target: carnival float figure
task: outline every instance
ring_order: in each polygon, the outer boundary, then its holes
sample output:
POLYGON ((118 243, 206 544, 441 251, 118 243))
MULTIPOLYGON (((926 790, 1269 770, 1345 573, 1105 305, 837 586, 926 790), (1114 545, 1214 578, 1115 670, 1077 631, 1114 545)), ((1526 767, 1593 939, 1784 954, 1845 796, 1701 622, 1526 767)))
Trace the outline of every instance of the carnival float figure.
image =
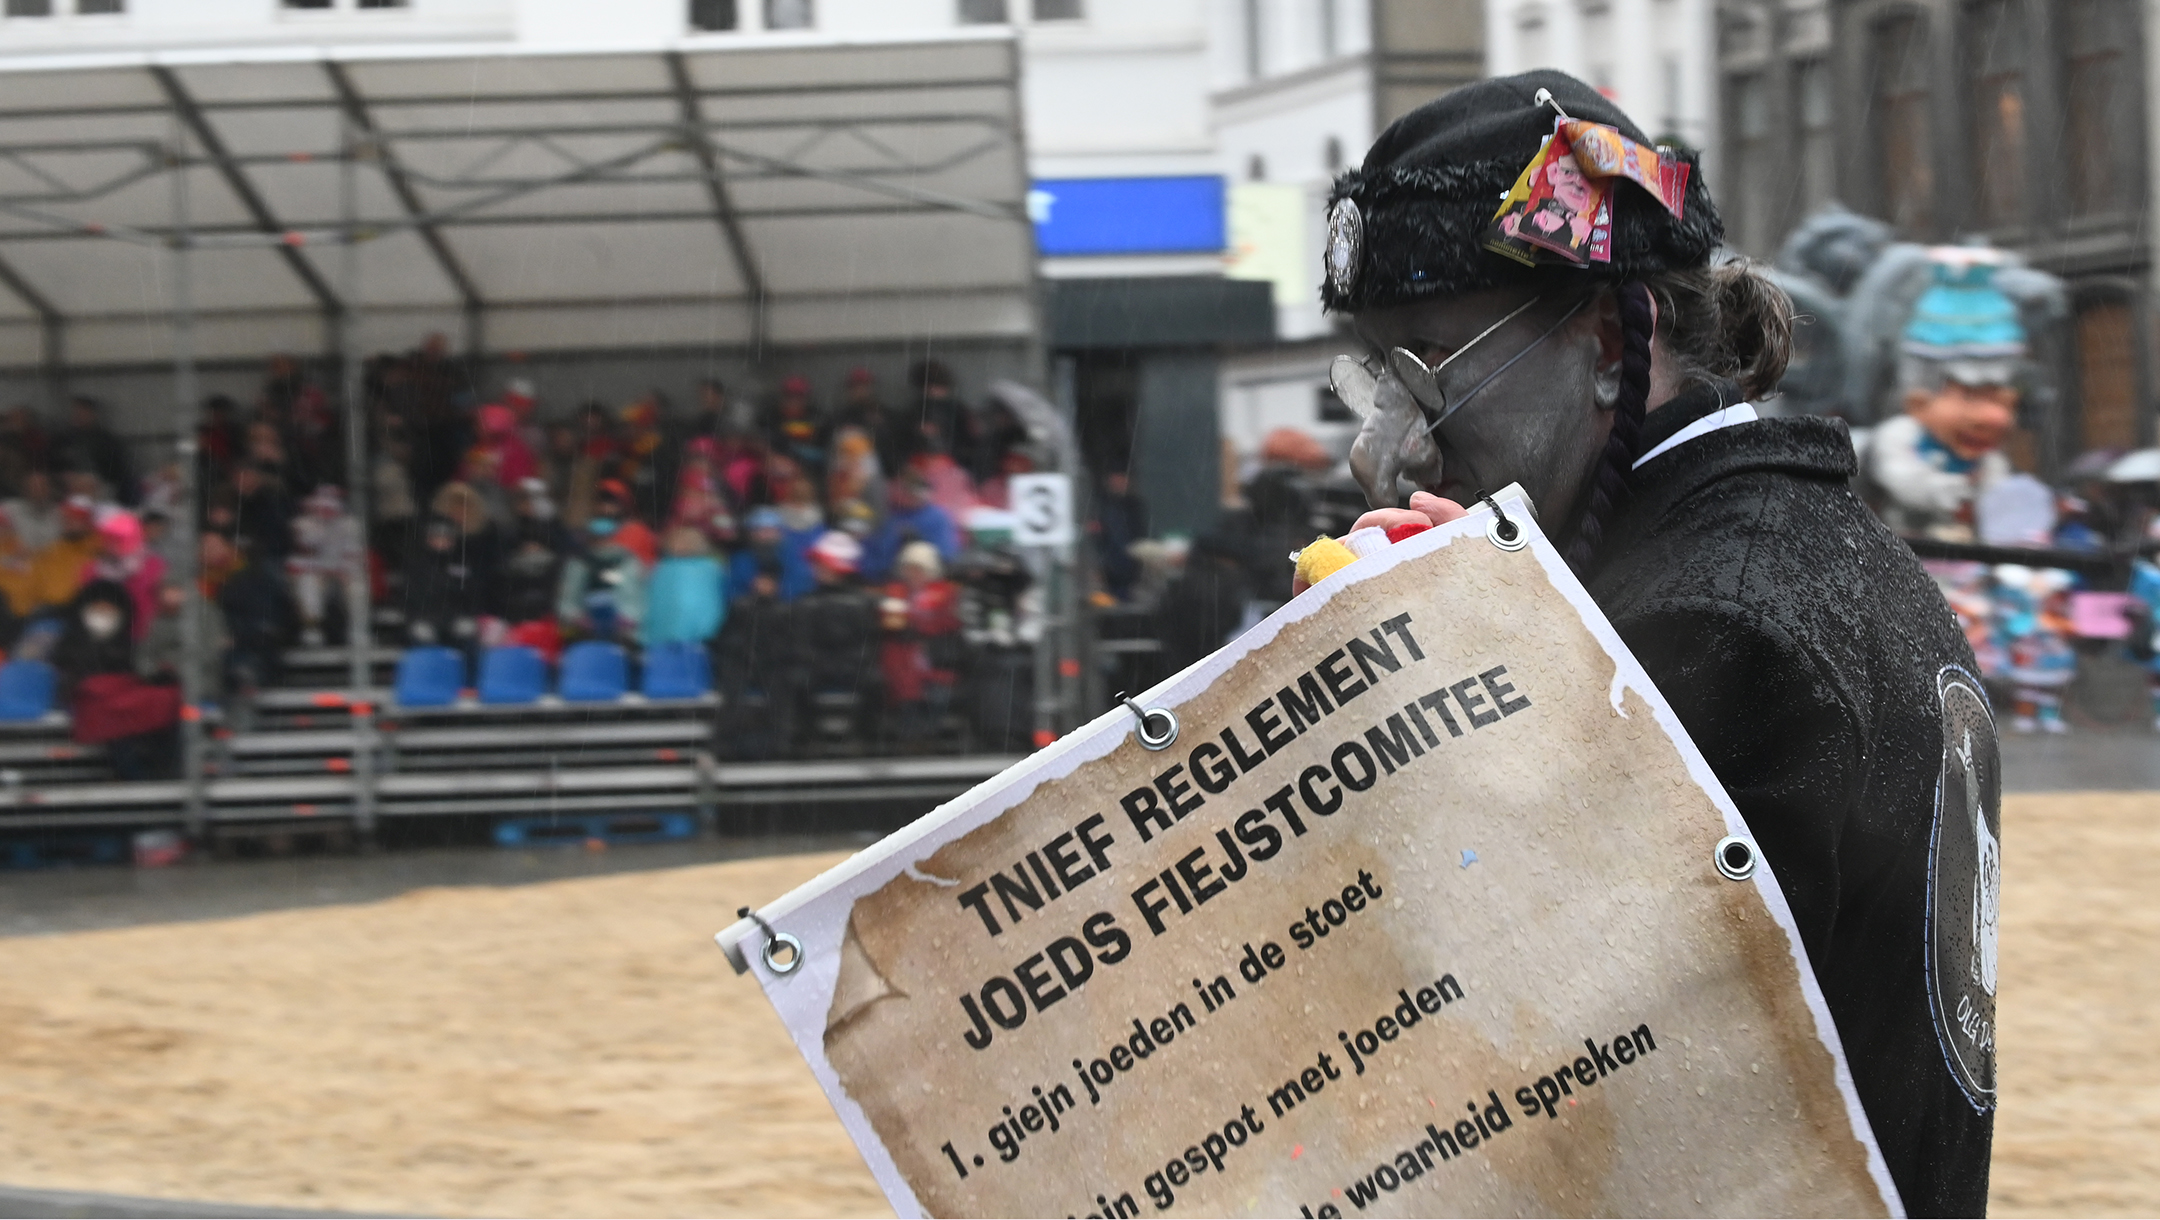
POLYGON ((1864 468, 1879 514, 1899 534, 1957 542, 1977 541, 1975 506, 1978 499, 2012 472, 2002 446, 2016 420, 2027 341, 2016 305, 1994 286, 1994 251, 1948 246, 1937 250, 1931 287, 1920 297, 1904 330, 1898 369, 1905 414, 1881 422, 1873 431, 1864 468))

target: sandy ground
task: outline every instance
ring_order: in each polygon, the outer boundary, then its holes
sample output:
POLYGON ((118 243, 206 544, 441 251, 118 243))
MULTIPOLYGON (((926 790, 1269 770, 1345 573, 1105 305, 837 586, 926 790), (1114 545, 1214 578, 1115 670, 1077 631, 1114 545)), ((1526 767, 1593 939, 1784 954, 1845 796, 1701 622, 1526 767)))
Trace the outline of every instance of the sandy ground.
POLYGON ((0 1181, 14 1185, 361 1211, 525 1216, 889 1214, 881 1196, 755 983, 735 976, 710 938, 740 904, 765 902, 843 857, 817 854, 511 887, 421 890, 380 903, 284 911, 229 920, 0 940, 0 1181))
MULTIPOLYGON (((739 904, 765 902, 839 857, 818 854, 502 888, 429 889, 370 904, 282 911, 227 920, 0 940, 0 1178, 13 1185, 410 1214, 537 1215, 881 1215, 884 1202, 755 986, 732 975, 708 938, 739 904)), ((2001 1114, 1992 1199, 1999 1215, 2160 1213, 2160 1044, 2153 1014, 2160 1003, 2160 895, 2147 879, 2160 851, 2160 794, 2014 796, 2006 801, 2001 1114)))
POLYGON ((2160 854, 2160 793, 2097 793, 2005 797, 1999 1063, 2001 1097, 1991 1183, 1991 1212, 2006 1216, 2080 1215, 2145 1216, 2160 1214, 2160 1016, 2160 889, 2153 876, 2160 854))

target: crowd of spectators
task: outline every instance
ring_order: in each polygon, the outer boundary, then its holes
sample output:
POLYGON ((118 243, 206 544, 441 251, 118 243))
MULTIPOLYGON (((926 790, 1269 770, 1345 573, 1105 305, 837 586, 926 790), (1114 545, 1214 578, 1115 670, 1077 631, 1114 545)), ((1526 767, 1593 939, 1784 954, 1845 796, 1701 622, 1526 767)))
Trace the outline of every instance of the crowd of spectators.
MULTIPOLYGON (((1026 429, 1002 404, 966 405, 944 365, 919 361, 891 404, 868 369, 854 369, 826 400, 806 377, 787 375, 768 398, 736 394, 716 379, 700 382, 685 410, 656 389, 626 404, 546 404, 523 379, 484 393, 438 337, 412 352, 373 359, 365 372, 365 524, 347 494, 346 422, 337 400, 295 360, 273 360, 252 403, 217 394, 204 402, 196 448, 195 510, 207 624, 204 679, 213 699, 241 700, 278 678, 287 648, 344 642, 354 580, 366 580, 385 643, 457 647, 473 659, 492 645, 528 645, 552 660, 575 640, 611 640, 634 652, 662 644, 707 646, 751 754, 790 753, 819 731, 820 708, 845 708, 843 735, 919 737, 948 721, 967 667, 963 638, 1013 646, 1025 574, 1013 558, 970 548, 969 520, 1006 504, 1006 479, 1042 461, 1026 429)), ((182 484, 177 464, 141 476, 95 401, 76 399, 58 428, 27 407, 0 416, 0 636, 10 656, 51 661, 80 740, 104 743, 125 778, 169 772, 175 764, 182 595, 171 539, 182 484)))
POLYGON ((182 656, 179 620, 183 592, 168 579, 173 570, 169 546, 178 490, 177 471, 171 467, 139 475, 126 442, 109 427, 99 402, 79 396, 68 403, 61 419, 48 421, 32 408, 16 407, 0 417, 0 645, 10 657, 48 661, 60 672, 79 712, 75 731, 81 740, 110 744, 115 768, 124 775, 148 775, 172 766, 172 727, 179 715, 177 676, 182 656))
MULTIPOLYGON (((409 641, 468 649, 502 644, 527 645, 552 658, 574 640, 609 640, 634 650, 665 644, 710 645, 727 702, 746 732, 721 736, 752 754, 786 753, 818 730, 817 706, 854 708, 842 736, 864 734, 869 717, 900 738, 945 718, 961 675, 962 589, 952 578, 967 549, 971 513, 1005 506, 1007 477, 1036 468, 1040 456, 1026 430, 1003 405, 964 405, 945 366, 926 360, 911 368, 900 405, 888 406, 869 370, 852 370, 827 406, 806 377, 787 375, 767 401, 734 394, 717 379, 700 382, 686 411, 655 390, 617 408, 593 401, 553 418, 523 380, 467 405, 434 373, 441 356, 428 350, 377 365, 368 382, 381 442, 372 473, 369 548, 377 563, 380 589, 400 609, 409 641)), ((972 566, 996 569, 973 608, 983 634, 1011 636, 1013 564, 972 566)), ((324 563, 321 584, 336 602, 339 580, 324 563)))

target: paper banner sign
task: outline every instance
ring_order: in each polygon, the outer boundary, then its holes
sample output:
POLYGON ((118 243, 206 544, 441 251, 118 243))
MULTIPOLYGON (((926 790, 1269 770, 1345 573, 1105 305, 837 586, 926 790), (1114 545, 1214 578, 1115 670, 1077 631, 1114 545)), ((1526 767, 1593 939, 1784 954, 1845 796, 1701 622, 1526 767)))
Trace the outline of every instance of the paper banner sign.
POLYGON ((1728 798, 1658 693, 1511 489, 1498 499, 1529 545, 1513 549, 1486 508, 1340 570, 1205 661, 1137 700, 1175 715, 1176 740, 1149 750, 1127 709, 1108 714, 759 911, 766 926, 802 946, 766 957, 767 930, 745 920, 718 939, 766 991, 894 1206, 902 1215, 1897 1214, 1898 1202, 1782 895, 1728 798))

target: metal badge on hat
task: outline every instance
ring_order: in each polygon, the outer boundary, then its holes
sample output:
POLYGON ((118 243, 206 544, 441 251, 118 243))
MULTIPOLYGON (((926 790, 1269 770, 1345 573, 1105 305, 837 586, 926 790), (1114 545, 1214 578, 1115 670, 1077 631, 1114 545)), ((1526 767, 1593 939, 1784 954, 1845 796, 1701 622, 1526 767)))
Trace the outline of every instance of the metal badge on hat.
POLYGON ((1331 288, 1339 295, 1347 296, 1354 287, 1362 260, 1363 230, 1364 226, 1361 212, 1353 200, 1345 198, 1337 201, 1330 209, 1325 254, 1326 270, 1331 288))
POLYGON ((1487 249, 1527 265, 1553 264, 1579 266, 1611 262, 1612 200, 1615 178, 1633 182, 1656 198, 1676 219, 1682 214, 1690 166, 1667 148, 1647 149, 1608 125, 1572 119, 1545 89, 1537 92, 1536 105, 1551 105, 1556 113, 1554 128, 1504 197, 1483 242, 1487 249))

